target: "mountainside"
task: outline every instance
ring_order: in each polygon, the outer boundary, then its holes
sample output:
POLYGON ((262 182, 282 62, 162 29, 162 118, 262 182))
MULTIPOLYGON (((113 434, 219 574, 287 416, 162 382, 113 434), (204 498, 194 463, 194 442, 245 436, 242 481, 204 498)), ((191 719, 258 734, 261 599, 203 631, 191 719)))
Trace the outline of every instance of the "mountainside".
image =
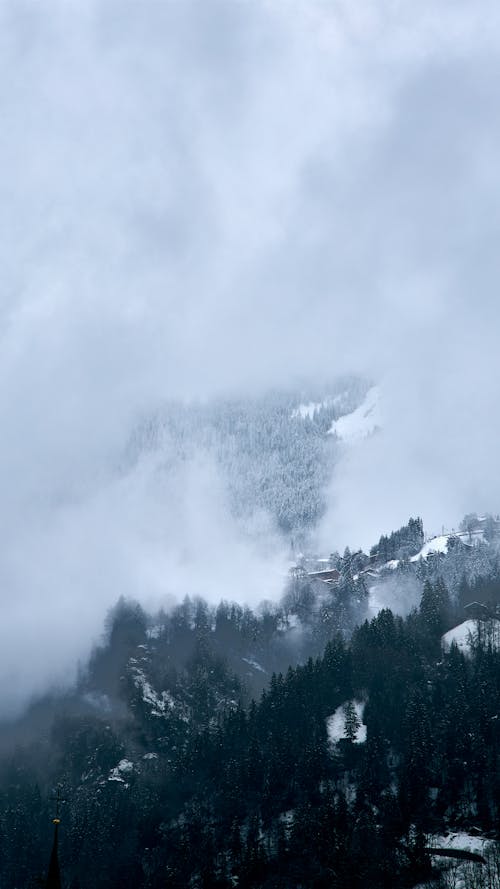
MULTIPOLYGON (((59 784, 64 798, 61 834, 61 864, 67 885, 86 887, 286 887, 367 886, 411 886, 432 876, 440 856, 429 851, 448 830, 480 831, 491 868, 500 826, 498 771, 500 739, 496 726, 500 697, 500 653, 490 626, 499 619, 498 523, 490 518, 468 517, 464 530, 425 542, 421 520, 414 519, 366 553, 331 554, 328 563, 307 555, 291 574, 281 602, 253 610, 225 601, 216 607, 188 598, 170 613, 147 614, 139 605, 121 600, 109 615, 105 635, 73 690, 41 699, 20 720, 3 726, 0 765, 0 882, 3 888, 30 886, 46 864, 50 840, 51 791, 59 784), (467 617, 481 627, 464 651, 451 643, 450 631, 467 617), (384 608, 374 617, 375 599, 400 593, 400 607, 384 608)), ((487 866, 470 859, 478 887, 487 866)))
POLYGON ((322 389, 308 387, 302 390, 276 391, 257 398, 222 398, 203 403, 184 404, 173 402, 166 404, 152 416, 145 418, 137 428, 127 450, 127 464, 132 464, 147 454, 156 455, 170 471, 184 461, 204 453, 213 458, 227 489, 234 517, 247 522, 264 510, 283 534, 305 539, 324 511, 326 487, 331 477, 339 442, 347 437, 345 429, 352 427, 351 436, 373 433, 377 425, 374 419, 362 422, 365 410, 370 416, 375 408, 373 391, 364 379, 350 377, 337 380, 322 389))

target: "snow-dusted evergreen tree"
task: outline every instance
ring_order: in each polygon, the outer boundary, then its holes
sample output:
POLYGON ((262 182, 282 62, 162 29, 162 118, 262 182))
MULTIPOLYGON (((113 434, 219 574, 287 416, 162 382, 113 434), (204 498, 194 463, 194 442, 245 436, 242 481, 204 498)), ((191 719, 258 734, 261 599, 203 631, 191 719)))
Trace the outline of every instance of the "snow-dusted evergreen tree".
POLYGON ((356 740, 358 731, 361 724, 356 712, 354 704, 352 700, 350 700, 345 703, 343 710, 344 714, 344 736, 348 741, 353 742, 356 740))

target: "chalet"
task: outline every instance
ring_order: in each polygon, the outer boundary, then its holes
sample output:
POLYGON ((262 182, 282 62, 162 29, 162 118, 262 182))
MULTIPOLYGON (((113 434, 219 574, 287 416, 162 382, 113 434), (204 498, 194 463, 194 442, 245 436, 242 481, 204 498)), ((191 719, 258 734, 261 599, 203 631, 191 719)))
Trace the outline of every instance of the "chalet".
POLYGON ((340 576, 340 572, 336 569, 325 569, 327 570, 322 570, 308 573, 308 578, 312 580, 319 580, 330 584, 339 582, 340 576))
POLYGON ((477 620, 492 620, 490 619, 500 620, 499 615, 492 610, 489 606, 483 603, 475 602, 471 602, 464 606, 465 613, 468 619, 477 620))
POLYGON ((379 572, 372 567, 368 566, 368 567, 359 572, 360 576, 367 578, 371 580, 376 580, 380 578, 379 572))

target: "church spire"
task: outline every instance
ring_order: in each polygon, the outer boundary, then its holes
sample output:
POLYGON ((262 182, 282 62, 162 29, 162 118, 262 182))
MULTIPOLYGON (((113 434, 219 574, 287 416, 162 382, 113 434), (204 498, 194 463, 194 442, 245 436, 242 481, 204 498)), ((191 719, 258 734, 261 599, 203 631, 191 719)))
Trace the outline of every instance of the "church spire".
POLYGON ((56 813, 53 819, 54 829, 54 837, 47 878, 45 885, 45 889, 62 889, 61 883, 59 862, 58 855, 58 833, 60 822, 60 803, 64 801, 60 793, 60 788, 57 788, 57 795, 53 798, 56 803, 56 813))

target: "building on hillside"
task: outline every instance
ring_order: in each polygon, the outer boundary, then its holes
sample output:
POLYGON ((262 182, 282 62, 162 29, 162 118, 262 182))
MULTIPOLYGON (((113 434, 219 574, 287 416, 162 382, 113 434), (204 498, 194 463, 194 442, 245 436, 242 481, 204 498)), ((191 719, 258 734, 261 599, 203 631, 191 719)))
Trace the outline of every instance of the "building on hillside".
POLYGON ((312 580, 319 580, 329 584, 338 583, 340 576, 340 572, 336 569, 327 569, 325 570, 317 571, 308 573, 308 578, 312 580))
POLYGON ((477 620, 500 620, 500 616, 486 604, 474 601, 464 606, 465 613, 468 619, 477 620))

